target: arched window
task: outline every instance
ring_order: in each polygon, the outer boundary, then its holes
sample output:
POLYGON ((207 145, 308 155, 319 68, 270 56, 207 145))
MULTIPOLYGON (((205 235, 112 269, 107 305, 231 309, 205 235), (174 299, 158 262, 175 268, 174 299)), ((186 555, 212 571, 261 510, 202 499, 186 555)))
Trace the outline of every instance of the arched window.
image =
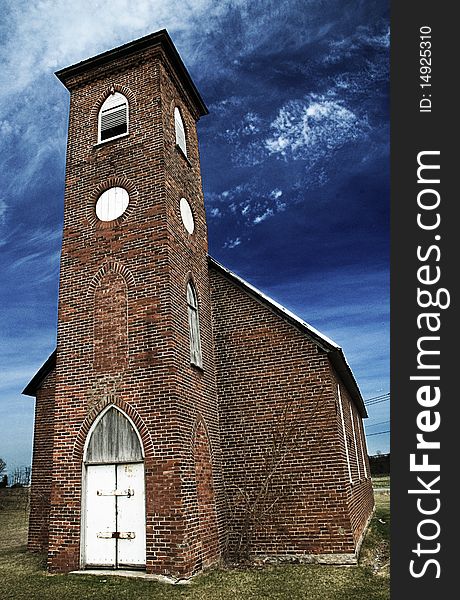
POLYGON ((97 422, 90 436, 87 446, 84 459, 86 464, 113 464, 120 463, 139 462, 143 461, 143 454, 141 444, 138 436, 132 425, 126 416, 119 410, 112 405, 102 416, 97 422))
POLYGON ((179 108, 175 107, 174 111, 175 129, 176 141, 176 145, 181 149, 185 156, 187 156, 186 141, 185 130, 181 114, 179 108))
POLYGON ((188 316, 189 325, 190 345, 190 359, 191 363, 202 368, 202 360, 200 338, 199 324, 198 305, 196 293, 193 285, 190 281, 187 286, 187 294, 188 316))
POLYGON ((102 105, 99 112, 98 133, 98 141, 101 142, 116 138, 127 133, 128 133, 128 122, 129 114, 128 102, 125 96, 118 92, 114 92, 108 96, 102 105))

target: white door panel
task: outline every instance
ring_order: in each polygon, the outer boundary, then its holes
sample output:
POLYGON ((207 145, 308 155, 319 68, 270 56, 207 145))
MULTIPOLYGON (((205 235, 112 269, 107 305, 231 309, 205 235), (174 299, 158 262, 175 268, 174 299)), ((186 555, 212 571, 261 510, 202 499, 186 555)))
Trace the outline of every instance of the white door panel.
POLYGON ((118 524, 118 530, 120 534, 118 541, 118 563, 120 567, 127 566, 144 566, 146 561, 145 552, 145 508, 144 485, 144 467, 142 463, 137 464, 117 465, 117 489, 128 492, 126 495, 117 496, 118 524))
POLYGON ((144 467, 143 462, 134 464, 126 464, 88 465, 86 471, 86 501, 85 542, 85 562, 86 566, 117 567, 140 567, 145 565, 145 500, 144 467))
POLYGON ((87 565, 95 565, 115 567, 116 563, 116 541, 111 535, 116 529, 116 501, 115 496, 97 494, 103 489, 115 489, 115 471, 113 465, 94 465, 87 467, 86 482, 86 522, 85 541, 86 545, 85 552, 87 565))

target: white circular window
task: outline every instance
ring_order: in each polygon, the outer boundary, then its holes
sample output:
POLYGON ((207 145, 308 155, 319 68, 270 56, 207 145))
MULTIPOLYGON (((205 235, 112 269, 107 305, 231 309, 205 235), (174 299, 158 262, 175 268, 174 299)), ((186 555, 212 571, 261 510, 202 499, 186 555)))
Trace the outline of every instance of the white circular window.
POLYGON ((180 212, 183 224, 188 233, 192 234, 194 230, 194 220, 191 208, 188 202, 185 198, 181 198, 180 203, 180 212))
POLYGON ((128 207, 129 201, 129 197, 128 193, 124 188, 118 187, 114 187, 103 192, 97 201, 95 209, 97 217, 102 221, 111 221, 116 219, 122 215, 128 207))

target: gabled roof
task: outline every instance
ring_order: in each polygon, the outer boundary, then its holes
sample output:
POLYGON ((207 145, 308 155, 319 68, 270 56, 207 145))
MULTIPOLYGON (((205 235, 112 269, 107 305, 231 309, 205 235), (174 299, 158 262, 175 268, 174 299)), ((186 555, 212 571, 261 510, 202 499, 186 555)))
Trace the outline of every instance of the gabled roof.
POLYGON ((51 354, 46 361, 33 377, 24 389, 22 394, 31 396, 35 396, 37 391, 41 386, 43 382, 49 373, 55 368, 56 362, 56 350, 51 354))
POLYGON ((209 265, 235 284, 252 297, 298 329, 305 334, 323 350, 328 353, 329 358, 333 366, 341 378, 360 412, 361 416, 365 418, 368 416, 360 390, 341 347, 332 340, 293 313, 249 283, 239 276, 222 265, 212 257, 208 257, 209 265))
MULTIPOLYGON (((212 258, 208 257, 209 266, 220 273, 252 297, 295 327, 307 336, 323 350, 327 353, 332 365, 340 376, 363 418, 368 416, 360 390, 341 347, 322 333, 274 300, 212 258)), ((55 368, 56 362, 56 350, 55 350, 24 389, 22 393, 26 395, 34 396, 48 374, 55 368)))

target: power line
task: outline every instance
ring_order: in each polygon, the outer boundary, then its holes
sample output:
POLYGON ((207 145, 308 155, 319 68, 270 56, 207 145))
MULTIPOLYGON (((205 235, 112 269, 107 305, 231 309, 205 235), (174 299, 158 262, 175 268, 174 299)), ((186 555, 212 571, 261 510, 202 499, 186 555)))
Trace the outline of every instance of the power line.
POLYGON ((368 434, 365 435, 368 437, 378 435, 387 434, 385 433, 390 433, 390 430, 386 430, 388 431, 377 432, 368 434))
POLYGON ((389 400, 389 398, 374 402, 364 405, 367 407, 373 406, 389 400))
POLYGON ((366 401, 363 403, 367 406, 372 406, 375 404, 379 404, 382 402, 387 402, 390 398, 390 394, 383 396, 378 396, 375 398, 368 398, 370 399, 366 401))
POLYGON ((390 420, 386 420, 386 421, 379 422, 377 423, 370 424, 366 427, 371 427, 384 424, 390 423, 390 420))
POLYGON ((390 392, 387 393, 373 397, 366 399, 365 402, 366 403, 370 401, 371 401, 383 398, 389 396, 390 396, 390 392))

